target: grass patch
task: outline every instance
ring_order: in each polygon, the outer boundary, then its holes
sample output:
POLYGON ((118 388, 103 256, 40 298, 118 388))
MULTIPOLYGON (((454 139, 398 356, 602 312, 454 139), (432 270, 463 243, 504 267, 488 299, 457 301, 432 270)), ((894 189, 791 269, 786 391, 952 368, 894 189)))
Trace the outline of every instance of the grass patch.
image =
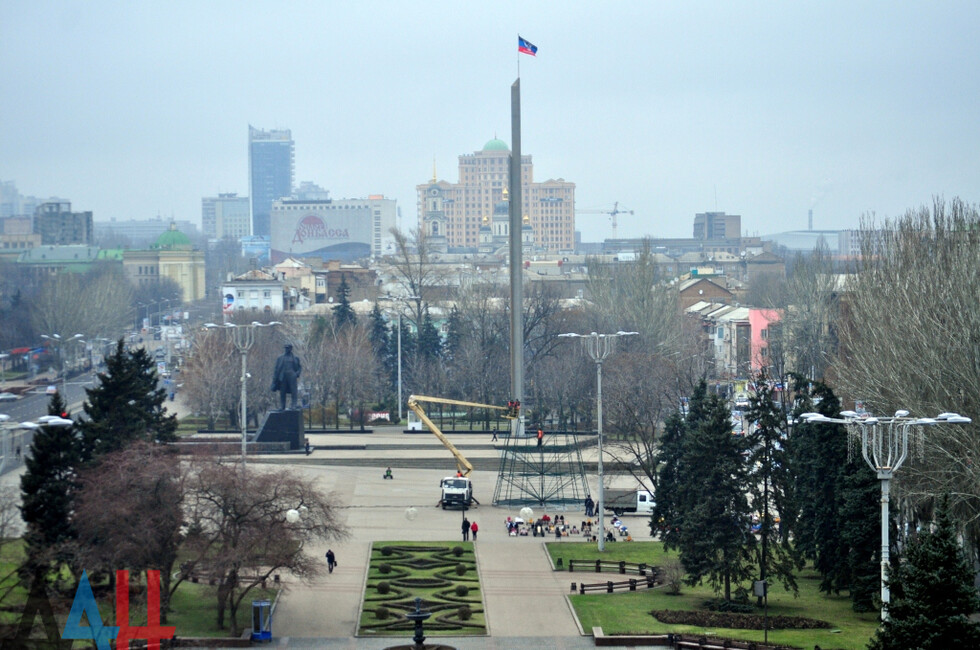
POLYGON ((426 636, 461 636, 486 634, 486 621, 473 544, 469 542, 397 542, 378 542, 373 545, 358 631, 360 636, 412 636, 415 625, 404 616, 415 609, 414 598, 422 598, 422 609, 433 614, 424 623, 426 636))
MULTIPOLYGON (((660 589, 610 594, 572 595, 570 599, 583 628, 602 627, 605 634, 663 634, 668 632, 715 636, 739 640, 761 642, 764 635, 762 630, 746 630, 665 624, 650 616, 651 610, 702 610, 702 603, 715 595, 710 586, 685 587, 680 595, 670 596, 660 589)), ((777 585, 772 586, 769 595, 769 614, 820 619, 832 624, 828 630, 769 630, 769 643, 806 647, 819 646, 844 650, 863 650, 879 624, 877 612, 863 614, 853 613, 849 597, 823 594, 819 590, 819 576, 814 570, 807 569, 796 575, 800 593, 798 599, 777 585)), ((599 554, 593 545, 550 543, 545 544, 553 561, 560 557, 567 568, 568 559, 593 560, 599 558, 610 561, 642 562, 658 566, 666 557, 676 557, 676 553, 666 553, 661 542, 634 542, 627 544, 607 545, 605 553, 599 554)), ((616 574, 577 572, 569 574, 569 579, 578 582, 602 582, 616 574)))

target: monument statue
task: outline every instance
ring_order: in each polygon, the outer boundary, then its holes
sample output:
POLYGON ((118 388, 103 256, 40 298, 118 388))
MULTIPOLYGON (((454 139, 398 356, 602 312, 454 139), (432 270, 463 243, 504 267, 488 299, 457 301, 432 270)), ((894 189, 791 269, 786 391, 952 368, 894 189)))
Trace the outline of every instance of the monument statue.
POLYGON ((297 409, 297 381, 301 373, 302 368, 299 358, 293 355, 291 343, 284 346, 284 353, 278 357, 275 366, 271 388, 273 392, 278 391, 280 395, 280 410, 286 410, 286 394, 291 395, 290 409, 297 409))

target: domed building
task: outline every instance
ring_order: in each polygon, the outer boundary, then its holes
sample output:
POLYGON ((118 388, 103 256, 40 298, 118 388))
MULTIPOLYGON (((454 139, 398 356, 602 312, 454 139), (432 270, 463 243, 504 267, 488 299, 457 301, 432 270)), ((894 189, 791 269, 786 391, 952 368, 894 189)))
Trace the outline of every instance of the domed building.
POLYGON ((136 250, 124 250, 123 255, 123 266, 128 277, 138 286, 159 281, 163 278, 172 278, 182 290, 182 299, 185 303, 205 298, 205 271, 204 252, 195 248, 189 237, 176 228, 176 224, 172 221, 169 228, 160 235, 148 249, 136 250))
MULTIPOLYGON (((507 199, 505 192, 509 187, 510 149, 506 143, 494 136, 476 153, 459 155, 458 183, 439 180, 434 169, 431 181, 417 186, 420 229, 430 238, 434 238, 450 253, 489 249, 485 231, 481 234, 485 216, 493 215, 492 235, 495 240, 500 234, 498 209, 507 199)), ((522 155, 522 211, 532 232, 534 248, 550 252, 571 251, 574 247, 575 225, 575 185, 561 178, 535 183, 533 179, 533 165, 531 155, 522 155)))

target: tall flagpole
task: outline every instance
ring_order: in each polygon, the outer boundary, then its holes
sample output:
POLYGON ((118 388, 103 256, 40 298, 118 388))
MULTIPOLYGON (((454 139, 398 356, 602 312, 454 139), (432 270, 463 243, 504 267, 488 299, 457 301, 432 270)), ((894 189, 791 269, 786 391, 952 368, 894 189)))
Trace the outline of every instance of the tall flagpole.
MULTIPOLYGON (((511 302, 510 344, 511 352, 511 398, 517 400, 523 400, 523 349, 524 345, 523 334, 522 246, 521 238, 522 228, 522 166, 521 143, 520 80, 519 76, 511 88, 512 150, 511 154, 509 180, 509 250, 511 302)), ((518 428, 517 433, 522 433, 521 420, 515 420, 515 424, 518 428)))

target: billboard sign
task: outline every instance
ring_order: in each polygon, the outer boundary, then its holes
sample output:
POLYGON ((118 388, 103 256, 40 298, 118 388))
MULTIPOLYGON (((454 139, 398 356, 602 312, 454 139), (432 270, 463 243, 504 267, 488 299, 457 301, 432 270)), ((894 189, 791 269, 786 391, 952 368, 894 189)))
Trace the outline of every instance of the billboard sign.
POLYGON ((273 209, 271 253, 273 263, 277 263, 288 257, 319 257, 325 260, 351 261, 371 254, 372 215, 369 206, 345 206, 341 209, 332 209, 329 204, 322 207, 311 206, 301 210, 273 209))

